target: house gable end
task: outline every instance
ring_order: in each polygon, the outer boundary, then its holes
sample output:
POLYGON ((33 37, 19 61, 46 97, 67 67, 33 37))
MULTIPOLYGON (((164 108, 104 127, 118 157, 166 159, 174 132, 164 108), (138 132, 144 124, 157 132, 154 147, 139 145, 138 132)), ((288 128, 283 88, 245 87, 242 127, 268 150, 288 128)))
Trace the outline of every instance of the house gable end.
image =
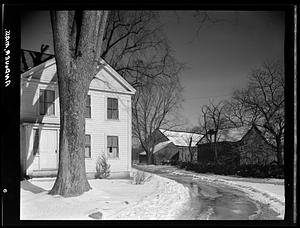
MULTIPOLYGON (((104 91, 121 93, 134 94, 136 90, 120 75, 108 64, 103 60, 101 61, 102 67, 92 81, 90 85, 90 89, 100 90, 104 91)), ((21 78, 28 81, 32 81, 44 83, 57 83, 57 70, 55 58, 53 58, 39 65, 34 67, 27 71, 21 74, 21 78)))

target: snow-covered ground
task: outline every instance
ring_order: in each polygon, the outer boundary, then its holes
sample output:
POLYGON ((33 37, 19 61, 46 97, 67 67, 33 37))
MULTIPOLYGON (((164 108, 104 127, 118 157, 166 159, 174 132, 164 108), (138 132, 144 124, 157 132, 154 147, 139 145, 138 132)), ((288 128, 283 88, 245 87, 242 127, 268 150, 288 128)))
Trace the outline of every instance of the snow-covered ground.
POLYGON ((101 211, 103 220, 130 219, 174 219, 179 214, 181 209, 186 205, 190 198, 188 189, 182 185, 172 180, 151 174, 152 177, 142 185, 135 185, 128 179, 97 179, 89 180, 92 190, 85 193, 80 196, 67 198, 62 197, 58 195, 55 196, 47 194, 54 184, 54 178, 39 178, 23 181, 21 183, 20 219, 25 220, 81 220, 91 220, 90 214, 101 211))
POLYGON ((250 198, 254 200, 258 201, 264 204, 268 204, 272 209, 278 213, 280 218, 283 219, 284 217, 285 206, 284 183, 284 179, 256 178, 247 178, 232 176, 226 176, 211 174, 202 174, 184 170, 183 169, 179 169, 173 166, 156 166, 141 166, 140 167, 150 171, 160 170, 167 170, 170 174, 177 175, 183 175, 192 177, 195 180, 202 180, 215 183, 226 184, 239 189, 247 193, 250 198))

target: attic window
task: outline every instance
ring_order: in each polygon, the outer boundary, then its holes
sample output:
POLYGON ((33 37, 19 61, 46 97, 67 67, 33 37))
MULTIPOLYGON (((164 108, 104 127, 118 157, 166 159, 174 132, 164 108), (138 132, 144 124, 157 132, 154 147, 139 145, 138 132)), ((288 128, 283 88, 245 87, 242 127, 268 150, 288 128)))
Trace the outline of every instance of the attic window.
POLYGON ((40 103, 39 109, 40 115, 47 115, 47 116, 51 115, 55 115, 55 102, 54 104, 55 98, 55 91, 49 90, 42 90, 41 88, 40 92, 39 105, 40 103))

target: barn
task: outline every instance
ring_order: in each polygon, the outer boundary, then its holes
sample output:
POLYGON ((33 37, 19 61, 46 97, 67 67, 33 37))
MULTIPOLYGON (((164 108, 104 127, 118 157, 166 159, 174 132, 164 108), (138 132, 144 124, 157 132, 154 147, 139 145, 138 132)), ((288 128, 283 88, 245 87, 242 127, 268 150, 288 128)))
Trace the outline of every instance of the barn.
MULTIPOLYGON (((191 160, 191 153, 188 151, 191 150, 193 155, 193 160, 197 160, 197 148, 196 144, 202 136, 202 135, 194 133, 181 131, 174 131, 163 129, 157 129, 153 134, 156 142, 154 148, 153 152, 154 156, 154 164, 158 164, 172 160, 189 161, 191 160), (191 145, 189 148, 190 141, 191 139, 191 145)), ((139 158, 141 163, 145 163, 147 161, 146 156, 146 152, 143 150, 141 150, 139 158)))
POLYGON ((257 164, 266 165, 277 161, 276 152, 275 146, 268 142, 262 134, 262 133, 255 124, 251 126, 245 126, 234 128, 223 129, 218 131, 216 143, 210 143, 207 136, 203 136, 197 143, 198 162, 213 162, 217 153, 217 160, 221 162, 232 162, 237 165, 253 164, 257 164))

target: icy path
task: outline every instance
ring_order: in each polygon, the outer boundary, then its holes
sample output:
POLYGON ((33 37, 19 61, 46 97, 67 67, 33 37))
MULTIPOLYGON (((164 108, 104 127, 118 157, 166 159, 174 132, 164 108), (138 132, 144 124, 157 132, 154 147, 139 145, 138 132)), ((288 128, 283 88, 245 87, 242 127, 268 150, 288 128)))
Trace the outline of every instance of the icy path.
MULTIPOLYGON (((200 205, 192 201, 192 206, 194 215, 194 219, 232 219, 236 220, 247 219, 272 220, 279 219, 283 219, 284 215, 284 188, 283 181, 278 179, 238 178, 240 177, 225 176, 210 174, 200 174, 188 171, 182 170, 172 166, 138 166, 138 168, 159 174, 166 177, 173 179, 190 187, 194 201, 198 198, 200 205)), ((191 219, 184 215, 182 219, 191 219)))

